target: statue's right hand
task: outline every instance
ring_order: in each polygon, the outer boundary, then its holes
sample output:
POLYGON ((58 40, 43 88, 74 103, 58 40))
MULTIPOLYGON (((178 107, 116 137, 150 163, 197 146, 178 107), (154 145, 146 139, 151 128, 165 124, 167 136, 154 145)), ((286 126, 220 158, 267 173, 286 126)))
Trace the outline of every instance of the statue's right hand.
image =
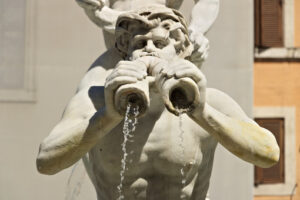
POLYGON ((122 85, 128 84, 135 83, 138 81, 145 79, 147 75, 147 69, 143 62, 135 61, 120 61, 109 76, 106 78, 105 89, 105 96, 106 108, 109 113, 110 114, 114 114, 120 116, 118 112, 116 110, 114 106, 114 94, 118 88, 122 85))
POLYGON ((168 61, 164 59, 158 58, 160 57, 150 56, 145 56, 137 59, 135 60, 144 63, 146 65, 148 73, 148 76, 156 76, 161 70, 167 66, 168 66, 168 61))
POLYGON ((87 10, 101 10, 104 5, 105 1, 104 3, 104 0, 76 0, 76 1, 80 7, 81 7, 87 10))

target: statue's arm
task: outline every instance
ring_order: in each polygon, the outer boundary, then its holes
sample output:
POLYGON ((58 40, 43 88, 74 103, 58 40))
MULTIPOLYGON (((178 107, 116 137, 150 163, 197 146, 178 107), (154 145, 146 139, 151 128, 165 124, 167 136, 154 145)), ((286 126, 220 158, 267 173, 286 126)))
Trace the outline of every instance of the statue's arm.
POLYGON ((118 17, 122 12, 109 8, 111 7, 106 6, 103 0, 98 1, 96 0, 76 0, 79 5, 83 8, 86 14, 92 22, 93 22, 99 27, 111 33, 114 33, 115 29, 115 24, 118 17))
MULTIPOLYGON (((87 78, 85 79, 85 86, 81 86, 81 88, 68 104, 61 120, 54 128, 41 144, 36 162, 38 171, 44 174, 54 174, 70 166, 80 159, 84 155, 105 135, 118 125, 122 119, 119 117, 107 111, 104 99, 104 91, 103 86, 98 86, 98 83, 94 84, 87 78), (92 83, 89 85, 86 83, 92 83)), ((96 77, 97 77, 97 73, 90 73, 96 77)))
POLYGON ((235 155, 244 160, 261 167, 269 167, 275 164, 279 159, 279 148, 273 134, 269 131, 259 126, 243 112, 239 105, 230 97, 224 93, 214 89, 207 89, 206 102, 201 112, 196 110, 190 114, 191 118, 212 135, 226 148, 235 155))
POLYGON ((201 66, 203 62, 207 59, 208 55, 209 47, 209 41, 204 35, 209 29, 215 21, 219 11, 219 0, 195 0, 195 4, 192 10, 191 16, 191 20, 190 24, 188 28, 189 32, 189 37, 194 46, 194 50, 191 56, 190 60, 199 67, 201 66))
POLYGON ((85 10, 85 12, 90 19, 98 26, 111 33, 114 35, 116 22, 118 17, 122 12, 114 10, 106 6, 105 6, 100 10, 91 11, 85 10))
POLYGON ((40 172, 46 174, 54 174, 72 165, 88 152, 97 143, 123 120, 124 116, 121 116, 114 106, 114 93, 121 85, 134 83, 145 78, 147 74, 146 67, 139 62, 134 64, 134 62, 120 60, 120 56, 113 50, 107 52, 100 56, 87 73, 81 82, 78 91, 67 106, 61 120, 55 127, 47 138, 41 143, 39 153, 37 159, 37 167, 40 172))
MULTIPOLYGON (((167 65, 160 70, 158 70, 156 81, 158 86, 163 86, 167 84, 167 80, 173 78, 180 80, 182 78, 189 78, 193 80, 198 88, 198 90, 185 91, 187 95, 191 91, 191 96, 195 96, 191 109, 188 113, 190 117, 210 134, 228 150, 240 158, 261 167, 269 167, 276 163, 279 159, 279 148, 273 134, 269 131, 259 126, 245 114, 238 104, 230 97, 219 90, 206 88, 206 78, 199 68, 187 60, 174 58, 173 61, 169 61, 167 65), (197 91, 194 95, 193 91, 197 91)), ((168 106, 169 101, 165 101, 166 106, 168 106)))
POLYGON ((191 16, 191 20, 189 28, 190 31, 194 32, 199 32, 203 34, 205 34, 209 29, 217 18, 219 11, 219 0, 195 0, 195 4, 192 10, 191 16))

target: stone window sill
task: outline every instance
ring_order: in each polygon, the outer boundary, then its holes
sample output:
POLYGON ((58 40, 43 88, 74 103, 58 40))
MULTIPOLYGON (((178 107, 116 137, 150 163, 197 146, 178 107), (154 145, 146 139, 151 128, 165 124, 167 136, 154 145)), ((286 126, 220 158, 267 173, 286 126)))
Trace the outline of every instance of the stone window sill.
POLYGON ((255 48, 255 50, 254 54, 255 60, 295 60, 300 60, 300 48, 255 48))

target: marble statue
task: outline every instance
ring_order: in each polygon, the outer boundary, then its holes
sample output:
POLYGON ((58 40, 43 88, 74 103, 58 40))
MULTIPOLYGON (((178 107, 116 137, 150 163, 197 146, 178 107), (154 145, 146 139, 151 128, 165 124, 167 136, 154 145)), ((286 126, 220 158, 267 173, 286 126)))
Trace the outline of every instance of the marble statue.
POLYGON ((204 200, 209 186, 209 181, 213 164, 214 152, 218 142, 237 157, 261 167, 270 167, 279 160, 279 148, 272 133, 256 124, 253 120, 248 117, 234 100, 226 94, 216 89, 206 87, 206 77, 197 66, 189 60, 194 50, 194 44, 190 39, 187 25, 182 15, 177 11, 163 6, 153 5, 122 13, 116 21, 115 35, 116 39, 116 45, 100 56, 88 71, 81 82, 75 95, 70 101, 65 110, 62 118, 49 135, 41 144, 37 160, 37 168, 40 173, 47 174, 54 174, 69 167, 82 158, 97 192, 98 199, 110 200, 118 198, 117 187, 120 181, 121 160, 123 155, 121 145, 123 141, 122 128, 124 117, 124 111, 121 106, 126 103, 127 97, 122 97, 120 88, 137 95, 137 99, 143 99, 139 103, 140 114, 138 118, 138 124, 134 133, 133 141, 127 144, 128 156, 127 168, 124 175, 123 188, 124 199, 141 199, 174 200, 179 199, 204 200), (181 121, 183 132, 182 138, 179 137, 180 131, 178 127, 181 121), (185 172, 182 178, 181 169, 185 172), (180 147, 184 147, 184 153, 180 147), (183 185, 182 179, 186 180, 183 185))
MULTIPOLYGON (((115 29, 116 20, 120 14, 133 9, 137 9, 140 7, 148 5, 163 5, 178 10, 183 2, 183 0, 111 0, 107 1, 103 0, 76 0, 78 4, 82 7, 89 18, 99 27, 103 28, 104 32, 105 40, 108 47, 114 46, 114 38, 110 39, 111 35, 114 35, 115 29)), ((194 49, 190 60, 199 67, 208 56, 209 42, 204 35, 207 32, 214 22, 218 14, 219 8, 219 0, 194 0, 195 4, 192 10, 191 15, 191 20, 190 24, 188 28, 189 33, 189 37, 191 41, 194 45, 194 49)))

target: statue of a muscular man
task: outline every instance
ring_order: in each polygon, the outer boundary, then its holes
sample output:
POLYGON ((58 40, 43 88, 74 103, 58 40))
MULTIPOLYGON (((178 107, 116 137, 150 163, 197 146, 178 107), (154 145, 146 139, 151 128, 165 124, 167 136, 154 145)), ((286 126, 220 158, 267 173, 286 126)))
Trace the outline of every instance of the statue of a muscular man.
POLYGON ((268 167, 276 163, 279 158, 279 149, 273 134, 267 130, 258 126, 252 119, 248 118, 237 103, 226 94, 218 90, 206 87, 206 78, 197 66, 187 60, 193 51, 193 45, 189 39, 187 27, 181 14, 177 11, 164 7, 152 6, 125 13, 119 16, 116 25, 116 49, 109 50, 99 58, 86 74, 81 83, 76 94, 67 105, 62 118, 49 135, 41 144, 37 160, 37 167, 40 172, 46 174, 54 174, 72 165, 82 158, 97 192, 98 198, 107 200, 116 199, 118 194, 117 187, 120 181, 121 160, 123 155, 121 145, 123 141, 122 128, 124 117, 115 109, 114 98, 115 92, 121 85, 132 84, 147 80, 149 85, 150 106, 140 118, 134 134, 133 142, 127 144, 127 150, 132 153, 128 155, 128 162, 123 185, 125 199, 141 199, 174 200, 178 199, 204 200, 208 189, 213 162, 214 152, 218 142, 235 155, 244 160, 262 167, 268 167), (192 108, 182 115, 182 127, 184 131, 183 140, 179 136, 179 118, 167 109, 161 93, 161 87, 170 79, 189 78, 198 87, 192 108), (185 172, 183 177, 186 181, 182 184, 181 168, 185 172), (184 156, 179 146, 181 142, 184 149, 184 156))

